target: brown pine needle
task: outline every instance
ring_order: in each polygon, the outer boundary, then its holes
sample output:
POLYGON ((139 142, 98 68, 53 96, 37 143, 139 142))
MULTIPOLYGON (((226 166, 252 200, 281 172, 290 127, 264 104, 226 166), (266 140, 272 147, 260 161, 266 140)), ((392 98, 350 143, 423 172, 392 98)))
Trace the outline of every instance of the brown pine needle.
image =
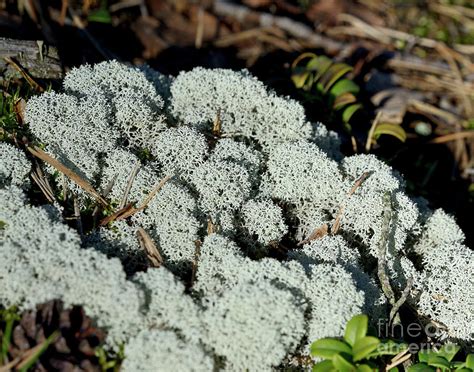
MULTIPOLYGON (((336 216, 336 218, 334 223, 331 229, 331 234, 334 235, 339 231, 342 217, 344 212, 345 206, 344 202, 340 207, 336 216)), ((368 172, 364 172, 355 182, 351 189, 350 190, 347 196, 348 198, 354 194, 355 192, 369 176, 371 174, 368 172)))
POLYGON ((160 190, 165 184, 167 181, 171 179, 171 176, 165 176, 155 187, 148 195, 144 202, 143 201, 142 205, 137 208, 132 208, 126 212, 118 216, 116 219, 119 220, 125 219, 145 209, 154 197, 160 190))
POLYGON ((137 235, 140 245, 145 252, 147 257, 150 262, 152 267, 158 268, 164 263, 163 259, 155 243, 150 236, 144 229, 140 227, 137 231, 137 235))
POLYGON ((217 227, 213 222, 213 221, 211 217, 209 217, 207 223, 207 235, 210 235, 217 232, 217 227))
POLYGON ((190 282, 191 287, 192 287, 195 281, 197 272, 199 257, 200 259, 201 250, 201 246, 202 244, 200 240, 196 240, 195 243, 195 251, 192 267, 191 284, 190 282))
POLYGON ((54 203, 55 200, 54 193, 51 188, 51 187, 44 176, 38 163, 36 162, 35 161, 35 166, 31 173, 31 177, 33 180, 38 186, 45 196, 47 200, 51 203, 54 203))
POLYGON ((327 235, 328 231, 328 226, 327 224, 323 224, 323 225, 318 228, 317 228, 305 239, 301 241, 297 244, 297 246, 301 246, 310 242, 314 240, 320 239, 327 235))
POLYGON ((49 164, 72 180, 92 196, 100 203, 105 206, 107 206, 107 202, 88 182, 83 179, 76 173, 68 168, 60 162, 49 155, 37 146, 26 146, 27 150, 33 155, 40 159, 49 164))
POLYGON ((129 203, 129 204, 110 215, 101 220, 99 224, 101 226, 105 226, 114 221, 124 214, 134 209, 132 203, 129 203))
POLYGON ((9 64, 15 68, 23 77, 36 91, 40 92, 44 92, 44 88, 39 85, 28 73, 25 69, 21 66, 12 58, 8 57, 4 57, 4 60, 9 64))
POLYGON ((222 133, 222 124, 220 108, 217 112, 215 119, 213 124, 212 133, 215 137, 220 137, 222 133))
POLYGON ((131 188, 140 168, 140 162, 138 161, 131 173, 125 190, 121 201, 118 207, 120 209, 124 208, 127 203, 128 196, 130 192, 131 188))

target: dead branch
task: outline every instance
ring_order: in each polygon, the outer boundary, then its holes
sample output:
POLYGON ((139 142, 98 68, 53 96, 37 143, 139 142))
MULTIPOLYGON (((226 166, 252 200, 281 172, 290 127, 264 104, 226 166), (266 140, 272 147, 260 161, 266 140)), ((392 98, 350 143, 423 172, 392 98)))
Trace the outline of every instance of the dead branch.
POLYGON ((241 23, 246 22, 253 23, 260 27, 276 27, 282 29, 294 38, 305 39, 306 42, 314 47, 321 47, 328 51, 328 53, 336 53, 344 48, 344 44, 316 33, 314 30, 302 23, 297 22, 287 17, 275 16, 267 13, 263 13, 252 10, 244 6, 231 3, 224 0, 216 0, 214 3, 214 13, 223 17, 231 17, 236 19, 241 23))
POLYGON ((13 76, 19 77, 20 73, 17 68, 8 63, 5 59, 13 60, 27 72, 32 78, 47 79, 59 79, 63 77, 63 72, 58 53, 56 48, 45 45, 43 41, 17 40, 5 38, 0 38, 0 70, 6 69, 5 78, 13 76))

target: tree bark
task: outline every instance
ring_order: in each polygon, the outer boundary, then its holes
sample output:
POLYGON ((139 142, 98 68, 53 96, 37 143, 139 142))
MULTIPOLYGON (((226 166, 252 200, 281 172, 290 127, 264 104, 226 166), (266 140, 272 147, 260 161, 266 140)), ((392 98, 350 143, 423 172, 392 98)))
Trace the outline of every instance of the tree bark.
POLYGON ((63 71, 57 50, 56 48, 46 45, 43 41, 6 39, 8 38, 0 38, 0 70, 2 73, 0 79, 6 79, 14 77, 21 77, 21 72, 7 60, 11 59, 33 78, 44 79, 59 79, 63 77, 63 71))

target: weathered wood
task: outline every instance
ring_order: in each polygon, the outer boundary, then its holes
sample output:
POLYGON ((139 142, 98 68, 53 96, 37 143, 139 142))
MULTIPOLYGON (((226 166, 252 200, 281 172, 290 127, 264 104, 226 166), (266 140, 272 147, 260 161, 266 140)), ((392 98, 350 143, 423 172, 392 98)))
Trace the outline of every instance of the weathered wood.
POLYGON ((2 76, 0 79, 7 79, 13 77, 20 77, 21 75, 17 68, 7 62, 8 58, 12 59, 32 77, 42 79, 59 79, 63 77, 63 71, 57 49, 55 47, 47 46, 43 41, 6 39, 8 38, 0 38, 0 71, 2 71, 2 76))

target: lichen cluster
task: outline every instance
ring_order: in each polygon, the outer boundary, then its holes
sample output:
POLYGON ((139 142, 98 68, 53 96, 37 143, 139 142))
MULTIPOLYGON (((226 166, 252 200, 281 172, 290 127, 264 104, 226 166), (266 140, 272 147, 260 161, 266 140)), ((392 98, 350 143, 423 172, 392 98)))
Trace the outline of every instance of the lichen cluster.
MULTIPOLYGON (((469 344, 472 340, 474 315, 472 300, 474 263, 473 251, 463 245, 464 236, 452 217, 440 210, 432 212, 422 209, 406 195, 402 178, 373 155, 341 156, 335 134, 306 119, 302 106, 289 98, 277 96, 247 72, 195 69, 171 79, 147 68, 139 69, 112 62, 76 68, 65 77, 63 93, 49 92, 33 98, 27 104, 25 119, 37 143, 102 193, 113 185, 106 197, 112 207, 121 204, 133 170, 138 168, 126 200, 140 206, 162 178, 171 177, 143 209, 129 218, 78 234, 47 207, 31 205, 25 193, 30 165, 24 154, 10 145, 0 143, 0 218, 2 239, 0 243, 0 304, 30 308, 36 304, 60 297, 67 305, 79 304, 107 331, 110 348, 125 346, 124 371, 178 368, 199 371, 216 369, 262 371, 293 360, 291 356, 307 354, 309 343, 321 337, 342 335, 346 323, 355 313, 368 312, 375 320, 387 316, 388 306, 380 287, 377 268, 382 240, 389 280, 397 294, 404 289, 410 276, 415 281, 408 300, 420 316, 444 324, 440 336, 469 344), (164 260, 164 267, 147 269, 147 258, 135 234, 143 227, 156 243, 164 260), (389 226, 383 224, 386 208, 392 210, 389 226), (308 239, 317 228, 321 235, 308 239)), ((69 180, 66 187, 78 198, 84 211, 95 204, 83 189, 69 180)), ((65 187, 52 167, 47 169, 59 188, 65 187)))

